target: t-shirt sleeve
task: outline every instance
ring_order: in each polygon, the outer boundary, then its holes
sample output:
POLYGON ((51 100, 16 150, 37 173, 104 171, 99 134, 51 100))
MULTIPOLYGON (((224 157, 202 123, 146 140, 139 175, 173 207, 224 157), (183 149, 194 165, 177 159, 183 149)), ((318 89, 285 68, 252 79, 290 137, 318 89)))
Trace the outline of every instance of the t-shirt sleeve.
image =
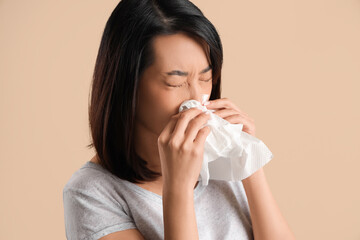
POLYGON ((137 228, 133 220, 126 212, 124 206, 110 197, 105 197, 105 195, 95 191, 87 191, 75 189, 64 189, 63 193, 64 215, 66 236, 68 240, 96 240, 104 236, 114 232, 128 229, 137 228))

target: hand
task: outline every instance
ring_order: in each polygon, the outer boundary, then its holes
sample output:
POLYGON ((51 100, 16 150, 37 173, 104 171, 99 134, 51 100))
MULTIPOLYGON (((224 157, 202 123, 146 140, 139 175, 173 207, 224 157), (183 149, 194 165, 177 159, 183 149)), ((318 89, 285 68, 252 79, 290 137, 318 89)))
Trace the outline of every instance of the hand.
POLYGON ((158 138, 158 147, 161 165, 164 186, 170 189, 176 188, 181 190, 185 189, 193 191, 195 185, 199 177, 200 172, 203 160, 204 145, 206 138, 210 132, 210 128, 208 126, 202 127, 210 119, 210 115, 197 108, 191 108, 174 115, 165 127, 158 138))
POLYGON ((213 112, 215 114, 221 117, 229 122, 233 124, 238 124, 242 123, 243 125, 243 131, 246 132, 251 135, 255 136, 255 128, 254 121, 249 115, 242 111, 233 103, 227 98, 220 98, 222 99, 209 100, 209 104, 204 106, 209 109, 213 109, 217 111, 213 112))

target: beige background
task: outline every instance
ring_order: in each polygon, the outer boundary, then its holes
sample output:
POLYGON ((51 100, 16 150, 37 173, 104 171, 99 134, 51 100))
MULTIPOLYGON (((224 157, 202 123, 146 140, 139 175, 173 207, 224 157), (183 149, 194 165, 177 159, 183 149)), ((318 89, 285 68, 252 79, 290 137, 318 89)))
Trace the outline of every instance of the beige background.
MULTIPOLYGON (((255 119, 257 135, 273 152, 274 158, 265 168, 268 181, 281 210, 298 239, 360 239, 360 168, 360 147, 359 143, 360 101, 360 0, 308 0, 212 1, 198 0, 194 1, 216 27, 223 41, 224 53, 222 96, 230 98, 233 102, 255 119)), ((65 239, 62 198, 62 188, 73 172, 93 156, 93 152, 85 147, 89 142, 87 111, 88 97, 91 77, 102 32, 107 20, 118 1, 110 1, 0 0, 0 185, 1 193, 0 216, 0 239, 65 239)))

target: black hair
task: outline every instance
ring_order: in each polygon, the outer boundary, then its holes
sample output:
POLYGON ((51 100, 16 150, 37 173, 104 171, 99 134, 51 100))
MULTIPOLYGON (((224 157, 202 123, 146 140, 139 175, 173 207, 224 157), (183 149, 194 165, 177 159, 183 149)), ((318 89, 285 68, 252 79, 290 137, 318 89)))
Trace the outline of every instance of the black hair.
POLYGON ((104 29, 95 65, 92 82, 91 95, 89 102, 89 124, 92 138, 92 142, 86 147, 90 148, 95 147, 98 160, 101 166, 120 178, 135 183, 154 180, 162 175, 147 168, 146 161, 140 158, 135 152, 133 136, 138 83, 145 69, 154 62, 153 41, 154 37, 161 35, 168 35, 183 32, 203 45, 212 68, 212 90, 209 100, 221 98, 221 71, 223 59, 222 44, 219 35, 211 22, 206 18, 198 7, 188 0, 122 0, 117 5, 110 16, 104 29))

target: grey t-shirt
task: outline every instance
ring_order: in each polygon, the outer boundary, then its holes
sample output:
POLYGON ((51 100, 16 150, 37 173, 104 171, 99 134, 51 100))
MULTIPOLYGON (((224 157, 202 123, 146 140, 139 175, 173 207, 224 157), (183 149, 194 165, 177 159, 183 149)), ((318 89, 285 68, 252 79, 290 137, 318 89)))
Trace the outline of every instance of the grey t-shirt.
MULTIPOLYGON (((68 240, 95 240, 113 232, 135 228, 141 232, 145 239, 153 240, 164 239, 163 219, 162 196, 142 188, 135 184, 117 177, 96 163, 89 161, 74 173, 64 187, 63 194, 64 213, 66 236, 68 240)), ((210 179, 208 185, 204 187, 200 181, 194 190, 194 205, 199 236, 199 240, 212 240, 253 239, 252 225, 247 198, 241 181, 227 181, 210 179)))

